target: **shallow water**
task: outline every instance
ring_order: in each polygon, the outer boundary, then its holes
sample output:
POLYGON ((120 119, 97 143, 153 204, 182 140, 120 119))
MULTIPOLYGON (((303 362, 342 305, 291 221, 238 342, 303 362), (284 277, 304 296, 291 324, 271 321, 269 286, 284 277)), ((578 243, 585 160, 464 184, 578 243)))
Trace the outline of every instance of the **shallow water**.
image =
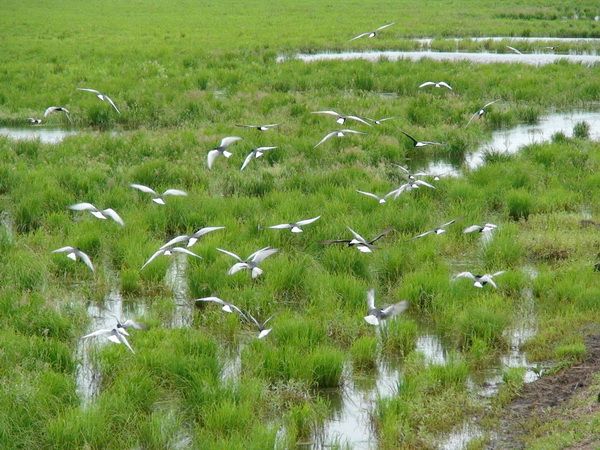
POLYGON ((423 354, 425 358, 425 363, 429 365, 445 365, 447 362, 447 355, 448 353, 437 336, 430 334, 426 334, 419 337, 416 342, 416 346, 415 350, 423 354))
POLYGON ((171 257, 171 263, 167 271, 166 278, 166 282, 173 291, 174 309, 170 326, 173 328, 184 328, 191 327, 192 323, 193 310, 193 306, 188 297, 188 285, 186 272, 188 267, 187 255, 176 254, 171 257))
POLYGON ((278 56, 277 62, 281 63, 293 58, 308 63, 313 62, 337 60, 343 61, 354 60, 364 60, 374 62, 382 60, 394 61, 405 60, 418 61, 422 59, 428 59, 436 61, 467 61, 479 64, 504 63, 519 63, 539 66, 554 63, 562 60, 572 63, 591 65, 600 62, 600 55, 539 53, 527 54, 479 52, 436 52, 425 50, 423 51, 373 51, 303 54, 297 54, 291 57, 278 56))
POLYGON ((434 40, 443 41, 458 41, 456 42, 465 41, 482 42, 491 41, 496 42, 503 41, 526 42, 544 42, 567 43, 600 43, 600 38, 594 38, 552 37, 526 37, 494 36, 492 37, 467 37, 463 38, 459 37, 455 38, 416 38, 412 40, 419 43, 422 45, 430 45, 434 40))
POLYGON ((472 422, 467 421, 456 428, 448 434, 446 438, 442 440, 438 448, 442 450, 461 450, 466 449, 469 443, 473 440, 482 436, 483 436, 483 432, 477 425, 472 422))
MULTIPOLYGON (((101 373, 95 366, 92 355, 95 348, 111 343, 105 337, 100 337, 84 340, 79 340, 76 351, 76 358, 78 362, 76 373, 76 390, 83 406, 87 406, 94 397, 98 395, 101 385, 101 373)), ((91 319, 86 334, 103 328, 113 328, 116 324, 115 316, 123 320, 129 318, 138 318, 143 316, 145 312, 145 305, 140 302, 123 304, 123 300, 119 291, 115 289, 110 292, 101 304, 90 302, 87 307, 88 315, 91 319)), ((133 343, 128 339, 133 348, 133 343)), ((129 351, 126 347, 123 351, 129 351)))
POLYGON ((78 131, 52 128, 46 128, 33 126, 28 128, 10 128, 4 127, 0 128, 0 136, 4 136, 14 140, 38 140, 42 143, 47 144, 55 144, 59 143, 67 137, 78 134, 78 131))

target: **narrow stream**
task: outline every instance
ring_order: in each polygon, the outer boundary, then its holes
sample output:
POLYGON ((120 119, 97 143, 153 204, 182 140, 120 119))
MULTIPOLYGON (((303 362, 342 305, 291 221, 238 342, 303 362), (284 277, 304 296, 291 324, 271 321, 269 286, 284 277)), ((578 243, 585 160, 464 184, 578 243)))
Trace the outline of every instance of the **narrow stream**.
POLYGON ((47 144, 55 144, 59 143, 67 137, 78 134, 78 131, 52 128, 45 128, 32 126, 28 128, 16 128, 0 127, 0 135, 15 140, 38 140, 42 143, 47 144))

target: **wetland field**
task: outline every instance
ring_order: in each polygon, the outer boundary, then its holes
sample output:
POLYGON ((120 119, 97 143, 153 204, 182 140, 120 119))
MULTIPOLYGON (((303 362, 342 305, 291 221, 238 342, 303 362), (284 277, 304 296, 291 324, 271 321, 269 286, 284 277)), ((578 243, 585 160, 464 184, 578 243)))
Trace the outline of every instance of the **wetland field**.
POLYGON ((600 447, 600 4, 596 1, 346 1, 98 1, 52 0, 38 4, 4 0, 0 22, 0 448, 5 449, 539 449, 600 447), (237 262, 226 251, 245 257, 258 249, 278 250, 261 261, 237 262), (389 318, 375 317, 366 302, 372 289, 377 307, 392 305, 389 318), (204 227, 220 227, 192 243, 188 235, 204 227), (225 149, 209 154, 227 136, 241 138, 225 149), (77 88, 93 88, 111 97, 112 104, 77 88), (345 59, 339 54, 382 51, 371 57, 345 59), (148 195, 130 184, 147 185, 163 195, 148 195), (388 23, 375 37, 352 38, 388 23), (184 234, 191 246, 164 243, 184 234), (144 325, 141 329, 117 327, 128 319, 144 325), (224 299, 225 305, 194 300, 209 297, 224 299), (419 86, 428 81, 447 83, 451 87, 419 86), (276 124, 265 131, 241 126, 276 124), (99 209, 78 212, 83 201, 99 209), (315 113, 332 110, 351 117, 315 113), (288 222, 291 229, 268 228, 288 222))

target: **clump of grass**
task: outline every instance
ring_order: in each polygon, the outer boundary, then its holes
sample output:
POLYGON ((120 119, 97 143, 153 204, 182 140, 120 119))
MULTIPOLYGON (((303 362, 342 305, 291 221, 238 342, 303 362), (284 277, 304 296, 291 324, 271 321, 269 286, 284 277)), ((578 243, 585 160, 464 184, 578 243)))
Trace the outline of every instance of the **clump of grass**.
POLYGON ((369 336, 361 336, 352 345, 350 349, 353 367, 358 370, 369 370, 376 367, 377 353, 377 341, 375 337, 369 336))
POLYGON ((511 219, 517 221, 521 219, 527 220, 529 216, 533 211, 533 199, 531 195, 525 191, 521 190, 513 190, 507 196, 507 203, 509 215, 511 219))
POLYGON ((503 384, 500 388, 497 396, 494 402, 501 406, 506 405, 516 397, 524 384, 524 377, 526 369, 522 367, 514 367, 512 368, 507 368, 502 375, 503 384))
POLYGON ((575 362, 581 362, 585 357, 587 352, 584 342, 577 342, 575 343, 560 345, 555 348, 555 355, 557 359, 562 360, 567 360, 575 362))
POLYGON ((342 372, 343 368, 344 354, 338 350, 332 348, 322 347, 312 352, 308 359, 308 365, 312 382, 316 384, 319 388, 335 387, 340 385, 342 372))
POLYGON ((382 351, 387 354, 405 356, 414 350, 418 336, 418 325, 413 320, 399 318, 388 321, 381 330, 381 335, 382 351))
POLYGON ((573 129, 573 137, 580 139, 589 139, 590 135, 590 127, 588 123, 584 121, 583 121, 576 123, 573 129))
POLYGON ((478 339, 493 347, 499 345, 503 342, 502 333, 508 322, 507 314, 500 311, 496 311, 484 306, 476 306, 463 311, 453 320, 456 324, 456 329, 462 347, 468 349, 478 339))

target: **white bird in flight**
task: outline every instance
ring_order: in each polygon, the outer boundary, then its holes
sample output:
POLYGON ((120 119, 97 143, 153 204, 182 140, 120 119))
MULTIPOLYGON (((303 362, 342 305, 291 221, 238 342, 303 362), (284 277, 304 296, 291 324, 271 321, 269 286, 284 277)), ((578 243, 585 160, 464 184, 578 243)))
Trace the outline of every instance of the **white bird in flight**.
POLYGON ((160 251, 161 250, 174 246, 181 243, 186 242, 186 247, 191 247, 203 236, 211 232, 226 228, 223 226, 217 226, 215 227, 204 227, 198 230, 190 235, 181 235, 174 238, 169 241, 160 247, 160 251))
POLYGON ((114 314, 111 315, 116 319, 117 322, 116 329, 126 336, 129 335, 127 331, 130 328, 138 330, 142 330, 147 327, 143 324, 130 319, 123 321, 117 316, 114 314))
POLYGON ((267 131, 273 128, 278 126, 280 124, 275 124, 255 125, 245 125, 237 124, 236 126, 238 127, 255 129, 262 132, 267 131))
POLYGON ((383 25, 372 31, 362 33, 356 36, 349 40, 351 41, 364 37, 373 38, 377 36, 379 31, 380 31, 389 27, 395 24, 396 23, 388 23, 390 24, 383 25))
POLYGON ((99 99, 104 102, 104 101, 109 103, 115 110, 119 115, 121 113, 113 101, 108 95, 104 94, 97 90, 89 88, 77 88, 77 90, 83 91, 90 92, 96 95, 98 99, 99 99))
POLYGON ((369 192, 358 190, 356 190, 356 192, 374 199, 378 201, 379 204, 383 204, 386 203, 387 198, 395 193, 395 190, 388 193, 382 197, 379 196, 375 194, 369 192))
POLYGON ((211 302, 216 303, 222 306, 222 310, 228 313, 233 313, 234 311, 238 313, 243 317, 247 319, 244 313, 236 306, 219 298, 214 296, 209 296, 211 297, 207 297, 196 299, 195 302, 211 302))
POLYGON ((76 262, 79 258, 93 273, 95 271, 91 260, 88 255, 76 247, 66 246, 52 251, 52 253, 66 253, 66 256, 76 262))
POLYGON ((493 279, 495 277, 505 273, 505 271, 501 271, 493 273, 494 274, 475 275, 470 272, 466 271, 467 272, 462 272, 454 276, 454 280, 461 278, 468 278, 474 281, 473 285, 476 287, 481 288, 485 285, 488 284, 492 285, 495 289, 497 286, 493 279))
POLYGON ((101 210, 95 207, 93 204, 84 202, 83 203, 79 203, 69 206, 69 209, 76 211, 88 211, 95 217, 99 219, 105 220, 110 218, 119 224, 119 225, 124 226, 124 222, 117 212, 110 208, 105 209, 101 210))
POLYGON ((273 315, 268 318, 263 322, 259 322, 256 318, 249 313, 245 311, 244 315, 250 322, 256 325, 259 331, 258 338, 258 339, 262 339, 268 335, 272 330, 272 328, 266 328, 267 323, 274 317, 273 315))
POLYGON ((239 261, 230 268, 228 272, 229 275, 233 275, 241 270, 250 270, 252 278, 254 279, 261 275, 264 271, 257 266, 266 258, 278 252, 278 249, 267 246, 253 253, 244 260, 236 254, 232 252, 219 248, 217 250, 234 258, 239 261))
POLYGON ((495 103, 499 101, 499 99, 493 101, 486 104, 472 115, 466 126, 467 126, 476 118, 478 119, 482 117, 486 112, 486 108, 495 103))
POLYGON ((227 150, 229 146, 238 141, 242 140, 242 138, 233 136, 234 137, 227 137, 223 138, 217 148, 209 151, 207 157, 207 164, 209 169, 211 169, 214 162, 217 157, 221 154, 227 158, 228 158, 233 154, 227 150))
POLYGON ((272 229, 289 229, 293 233, 303 233, 302 227, 306 225, 310 224, 318 220, 322 216, 318 216, 313 218, 299 221, 291 223, 287 223, 266 227, 272 229))
POLYGON ((119 344, 123 344, 133 353, 135 353, 128 341, 126 340, 127 332, 122 328, 115 327, 110 329, 101 329, 88 334, 82 337, 81 339, 85 339, 95 337, 105 336, 112 342, 119 344))
POLYGON ((480 225, 472 225, 468 227, 463 230, 463 233, 471 233, 476 232, 486 234, 491 232, 497 228, 497 225, 489 223, 487 223, 482 226, 480 225))
POLYGON ((240 171, 244 170, 245 167, 249 164, 252 159, 256 159, 260 157, 264 154, 264 152, 272 150, 278 148, 275 146, 266 146, 264 147, 258 147, 253 149, 246 157, 241 167, 240 171))
POLYGON ((44 114, 44 118, 48 117, 50 114, 58 112, 63 112, 66 116, 70 123, 71 119, 69 111, 64 107, 56 106, 50 106, 45 110, 44 114))
POLYGON ((366 133, 353 130, 349 129, 341 129, 343 130, 339 130, 333 131, 329 133, 320 141, 313 147, 315 148, 319 146, 319 145, 333 137, 340 137, 338 138, 344 137, 348 134, 366 134, 366 133))
POLYGON ((446 88, 450 90, 453 90, 451 86, 445 82, 443 81, 438 82, 428 81, 429 82, 425 82, 418 86, 421 88, 429 86, 434 86, 437 88, 446 88))
POLYGON ((356 247, 360 252, 365 253, 372 253, 372 250, 376 248, 373 244, 378 240, 390 233, 394 229, 390 227, 386 229, 372 239, 368 241, 349 227, 347 227, 354 236, 352 239, 339 239, 322 241, 321 243, 325 245, 338 244, 346 244, 350 247, 356 247))
POLYGON ((168 247, 166 248, 162 248, 155 252, 143 265, 140 270, 142 270, 155 259, 160 256, 164 255, 165 256, 171 256, 175 254, 186 254, 197 258, 202 259, 202 257, 182 247, 168 247))
POLYGON ((375 306, 375 293, 374 289, 368 289, 367 296, 368 314, 363 318, 366 322, 372 325, 377 326, 384 320, 400 314, 408 308, 408 301, 402 301, 383 308, 379 308, 375 306))
POLYGON ((165 202, 163 198, 165 196, 171 195, 172 196, 185 196, 189 195, 184 191, 175 189, 169 189, 165 190, 162 194, 157 193, 156 191, 149 187, 144 185, 138 184, 130 184, 130 188, 131 187, 140 191, 144 193, 148 193, 152 195, 152 201, 160 205, 165 205, 165 202))
POLYGON ((30 124, 35 125, 40 125, 42 123, 42 119, 30 117, 26 120, 28 120, 30 124))
POLYGON ((399 131, 402 133, 410 139, 413 143, 413 147, 418 148, 431 145, 441 146, 445 144, 437 142, 431 141, 419 141, 407 133, 401 130, 399 131))
POLYGON ((393 196, 394 200, 398 198, 402 193, 411 191, 412 190, 417 189, 421 186, 425 186, 433 189, 437 189, 433 185, 423 180, 418 179, 414 179, 407 182, 407 183, 403 184, 396 189, 389 193, 388 195, 393 196))
POLYGON ((344 115, 332 110, 326 110, 322 111, 313 111, 312 114, 321 114, 330 115, 336 117, 336 122, 341 125, 345 123, 349 119, 365 124, 369 126, 372 126, 368 121, 358 116, 352 115, 344 115))
POLYGON ((435 234, 437 235, 441 234, 446 233, 447 230, 445 228, 454 223, 455 223, 455 219, 443 224, 436 228, 429 230, 414 237, 413 239, 416 239, 424 237, 431 234, 435 234))
POLYGON ((372 119, 368 118, 366 119, 376 124, 377 125, 382 125, 383 123, 383 122, 395 119, 395 117, 383 117, 385 118, 376 119, 372 119))

